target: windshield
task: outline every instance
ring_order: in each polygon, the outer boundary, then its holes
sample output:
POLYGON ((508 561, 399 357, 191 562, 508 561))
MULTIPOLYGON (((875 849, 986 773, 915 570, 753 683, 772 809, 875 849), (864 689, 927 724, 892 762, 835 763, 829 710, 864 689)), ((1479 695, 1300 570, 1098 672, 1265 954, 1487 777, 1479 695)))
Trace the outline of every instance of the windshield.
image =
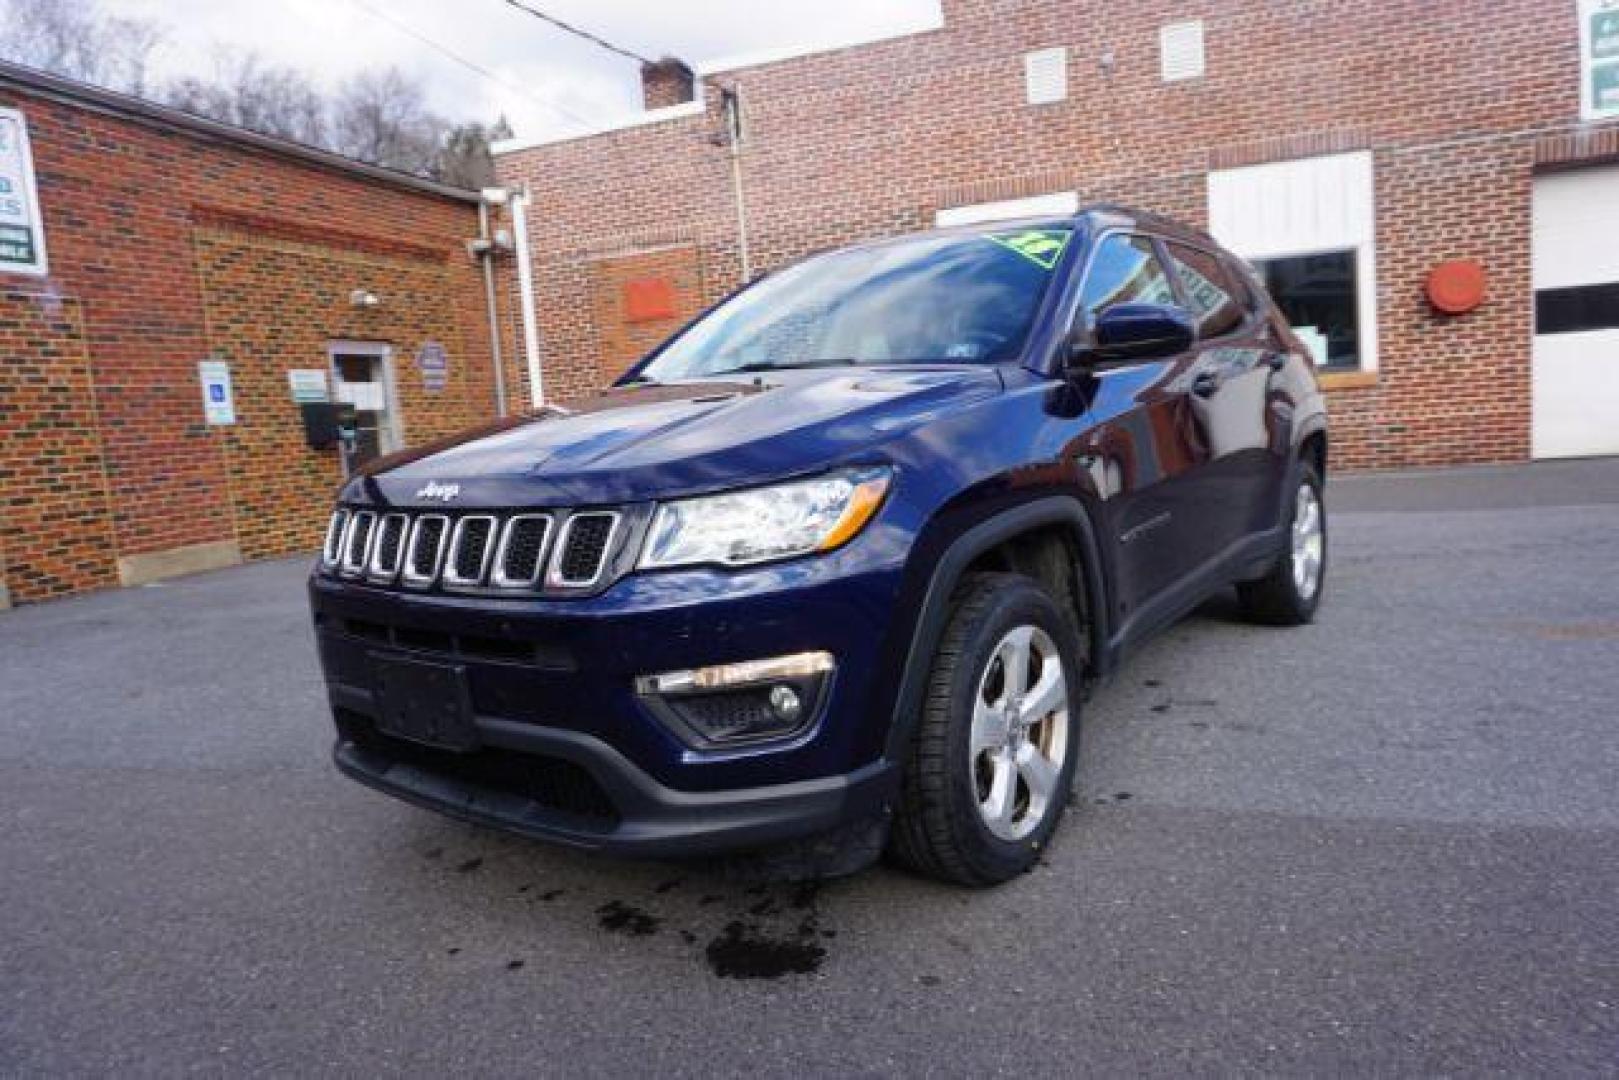
POLYGON ((638 376, 644 380, 666 382, 728 373, 829 365, 922 362, 995 362, 1019 357, 1046 289, 1071 238, 1071 227, 990 230, 983 233, 931 235, 815 256, 768 277, 722 304, 670 343, 638 376))

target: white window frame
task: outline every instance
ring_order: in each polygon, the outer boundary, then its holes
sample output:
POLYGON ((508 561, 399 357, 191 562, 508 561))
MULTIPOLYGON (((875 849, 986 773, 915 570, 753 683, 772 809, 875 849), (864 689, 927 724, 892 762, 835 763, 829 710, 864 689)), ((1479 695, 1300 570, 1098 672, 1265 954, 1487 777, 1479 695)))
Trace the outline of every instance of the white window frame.
POLYGON ((328 368, 335 401, 338 388, 343 382, 337 361, 338 356, 363 356, 378 359, 382 370, 387 422, 386 433, 392 445, 380 448, 382 454, 397 452, 406 446, 401 404, 398 392, 392 344, 382 342, 350 340, 334 340, 327 343, 328 368))
POLYGON ((1375 190, 1375 174, 1372 153, 1361 152, 1291 160, 1210 172, 1208 179, 1210 233, 1228 250, 1251 263, 1350 251, 1355 255, 1359 367, 1351 370, 1376 373, 1379 363, 1375 190))

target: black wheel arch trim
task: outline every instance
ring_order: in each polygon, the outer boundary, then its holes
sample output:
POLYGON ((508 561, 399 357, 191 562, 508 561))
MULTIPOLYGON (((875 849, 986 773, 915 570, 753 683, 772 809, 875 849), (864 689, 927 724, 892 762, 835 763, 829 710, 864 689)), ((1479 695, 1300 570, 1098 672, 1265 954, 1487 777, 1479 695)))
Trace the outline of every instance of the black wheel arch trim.
POLYGON ((1093 665, 1087 679, 1105 674, 1109 654, 1108 621, 1109 603, 1095 527, 1082 501, 1071 495, 1047 496, 1006 509, 966 531, 947 547, 931 574, 912 635, 892 713, 884 755, 888 761, 902 761, 915 728, 932 656, 943 636, 951 598, 967 568, 979 556, 1024 533, 1057 524, 1069 527, 1081 554, 1079 570, 1086 595, 1089 623, 1085 629, 1093 665))

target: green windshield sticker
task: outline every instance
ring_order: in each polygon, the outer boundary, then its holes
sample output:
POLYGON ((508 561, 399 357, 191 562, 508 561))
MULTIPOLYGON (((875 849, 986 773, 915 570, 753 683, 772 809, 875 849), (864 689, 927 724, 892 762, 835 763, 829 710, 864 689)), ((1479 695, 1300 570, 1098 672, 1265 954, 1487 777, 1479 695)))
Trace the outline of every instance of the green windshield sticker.
POLYGON ((1025 230, 1007 233, 986 234, 985 238, 1006 248, 1027 259, 1046 271, 1053 270, 1063 253, 1072 234, 1070 230, 1025 230))

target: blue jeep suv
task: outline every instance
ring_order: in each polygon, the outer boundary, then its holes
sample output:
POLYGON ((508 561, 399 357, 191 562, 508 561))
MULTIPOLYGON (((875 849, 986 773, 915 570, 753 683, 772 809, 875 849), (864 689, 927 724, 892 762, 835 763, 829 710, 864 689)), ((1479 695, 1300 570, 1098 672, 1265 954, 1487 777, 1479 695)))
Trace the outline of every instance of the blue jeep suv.
POLYGON ((1074 216, 934 231, 817 254, 750 284, 691 322, 599 396, 382 460, 344 486, 309 591, 337 729, 336 765, 359 782, 446 814, 584 848, 657 858, 748 852, 799 872, 846 873, 886 851, 919 872, 966 884, 997 883, 1028 868, 1059 824, 1074 779, 1084 697, 1135 646, 1219 589, 1235 585, 1248 614, 1276 625, 1310 621, 1321 597, 1325 564, 1326 415, 1309 354, 1248 269, 1201 233, 1139 211, 1096 206, 1074 216))

